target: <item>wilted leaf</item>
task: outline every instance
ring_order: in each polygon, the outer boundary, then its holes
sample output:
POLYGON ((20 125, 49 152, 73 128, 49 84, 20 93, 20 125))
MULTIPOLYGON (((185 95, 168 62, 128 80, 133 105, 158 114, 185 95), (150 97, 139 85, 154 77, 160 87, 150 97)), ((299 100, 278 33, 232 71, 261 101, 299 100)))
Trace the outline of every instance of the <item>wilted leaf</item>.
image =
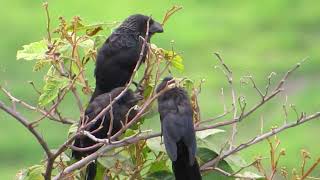
POLYGON ((23 50, 18 50, 17 53, 17 60, 21 59, 30 60, 41 60, 45 59, 46 55, 46 51, 48 50, 47 45, 44 40, 43 40, 36 42, 28 44, 29 45, 23 45, 23 50))
POLYGON ((46 83, 43 88, 42 94, 40 96, 38 102, 40 106, 44 106, 46 105, 55 99, 58 95, 59 91, 67 86, 69 81, 67 78, 63 78, 49 77, 46 82, 46 83))
POLYGON ((79 18, 78 20, 74 22, 70 25, 67 27, 67 31, 73 31, 75 29, 77 31, 83 29, 85 29, 85 25, 81 23, 81 19, 79 18))
POLYGON ((100 31, 104 29, 100 26, 98 26, 96 27, 91 29, 87 29, 86 31, 86 35, 91 36, 97 35, 96 34, 100 31))
POLYGON ((44 178, 42 174, 45 171, 44 166, 40 165, 35 165, 33 166, 32 166, 26 169, 20 171, 17 175, 17 179, 20 180, 44 180, 44 178))

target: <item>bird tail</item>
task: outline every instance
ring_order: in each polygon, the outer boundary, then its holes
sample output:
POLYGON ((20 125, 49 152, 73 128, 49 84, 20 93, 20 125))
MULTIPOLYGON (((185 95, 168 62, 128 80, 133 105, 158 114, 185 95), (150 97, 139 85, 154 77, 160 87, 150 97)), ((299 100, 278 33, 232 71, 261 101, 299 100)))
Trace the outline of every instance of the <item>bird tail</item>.
POLYGON ((181 160, 177 159, 179 160, 173 162, 172 167, 173 165, 173 170, 176 180, 200 180, 202 179, 201 176, 199 165, 196 159, 195 160, 193 165, 191 166, 190 167, 189 163, 184 161, 180 159, 181 160))
POLYGON ((190 180, 192 179, 193 180, 200 180, 202 179, 201 176, 199 165, 196 159, 195 158, 194 163, 191 167, 188 163, 187 166, 188 166, 187 168, 188 176, 190 180))
POLYGON ((94 180, 96 175, 96 170, 97 166, 96 162, 92 161, 94 162, 92 162, 89 164, 88 165, 86 169, 86 175, 85 180, 94 180))
POLYGON ((178 142, 177 145, 177 160, 173 162, 172 163, 172 167, 176 180, 200 180, 202 179, 201 176, 199 165, 195 157, 193 165, 190 165, 188 149, 187 148, 182 142, 178 142))

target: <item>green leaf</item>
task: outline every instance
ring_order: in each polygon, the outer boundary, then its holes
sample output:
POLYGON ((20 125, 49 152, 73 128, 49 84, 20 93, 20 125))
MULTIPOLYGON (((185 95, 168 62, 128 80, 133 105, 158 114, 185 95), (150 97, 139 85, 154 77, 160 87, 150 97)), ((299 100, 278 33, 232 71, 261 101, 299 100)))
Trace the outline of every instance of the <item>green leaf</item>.
POLYGON ((77 132, 78 127, 78 123, 76 123, 72 124, 69 128, 68 133, 68 137, 69 137, 77 132))
POLYGON ((184 71, 184 68, 183 61, 182 57, 173 51, 170 51, 164 50, 164 58, 170 62, 173 67, 180 71, 184 71))
POLYGON ((71 70, 74 75, 78 75, 80 72, 80 71, 77 64, 74 62, 70 61, 71 65, 71 70))
POLYGON ((96 174, 95 178, 96 180, 100 180, 105 179, 105 172, 106 168, 99 163, 97 163, 96 174))
MULTIPOLYGON (((210 151, 219 152, 224 144, 222 145, 218 144, 214 138, 217 137, 212 135, 214 134, 218 134, 222 131, 217 130, 219 131, 213 131, 208 133, 213 133, 209 135, 205 133, 202 135, 207 137, 203 138, 197 138, 197 144, 198 148, 206 148, 212 150, 210 151)), ((232 168, 237 169, 245 166, 248 164, 244 161, 245 160, 238 155, 234 154, 233 154, 224 159, 232 168)), ((197 137, 199 136, 197 133, 197 137)), ((202 136, 201 134, 200 136, 202 136)))
POLYGON ((99 48, 103 45, 106 40, 106 36, 101 35, 97 35, 94 40, 94 49, 98 49, 99 48))
POLYGON ((44 178, 42 174, 43 174, 45 170, 44 166, 40 165, 36 165, 32 166, 26 169, 20 171, 17 175, 17 179, 20 180, 44 180, 44 178))
POLYGON ((163 159, 159 161, 154 161, 151 166, 148 172, 150 174, 152 174, 158 171, 170 171, 168 166, 166 164, 166 159, 163 159))
POLYGON ((84 52, 87 54, 89 51, 94 49, 94 41, 90 39, 85 39, 87 40, 82 41, 78 44, 82 49, 83 47, 84 52))
POLYGON ((33 69, 34 72, 36 72, 40 70, 47 64, 51 61, 48 60, 38 60, 34 66, 33 69))
POLYGON ((139 131, 136 131, 132 129, 127 129, 121 136, 122 138, 131 136, 137 133, 139 131))
POLYGON ((16 58, 17 56, 17 60, 21 59, 30 60, 42 60, 46 58, 46 54, 45 54, 48 49, 47 46, 46 42, 43 40, 36 42, 28 44, 29 45, 24 45, 22 50, 18 50, 17 53, 16 58))
POLYGON ((52 77, 56 75, 56 70, 54 66, 52 65, 49 69, 46 75, 48 77, 52 77))
POLYGON ((194 81, 190 79, 186 79, 183 81, 183 85, 184 89, 188 92, 189 96, 190 94, 191 96, 192 92, 194 85, 194 81))
POLYGON ((103 157, 99 157, 98 160, 99 163, 104 167, 108 169, 112 169, 117 163, 121 163, 123 169, 129 168, 130 169, 134 168, 134 165, 130 159, 132 159, 131 158, 127 151, 123 151, 119 152, 118 153, 119 149, 116 150, 107 152, 103 157))
MULTIPOLYGON (((202 164, 218 156, 219 155, 215 152, 207 148, 198 148, 197 153, 198 158, 199 156, 200 164, 202 164)), ((212 180, 210 179, 221 180, 231 180, 234 178, 227 177, 217 172, 213 171, 212 172, 204 173, 203 175, 203 179, 212 180)), ((225 160, 221 160, 218 165, 219 168, 227 172, 232 173, 233 171, 231 167, 225 160)))
POLYGON ((196 137, 201 138, 199 139, 204 139, 212 135, 219 133, 225 132, 225 130, 217 129, 207 129, 209 130, 205 130, 196 132, 196 137))
POLYGON ((148 176, 143 178, 146 180, 161 180, 159 179, 164 180, 173 180, 175 179, 172 173, 168 171, 157 171, 153 173, 148 175, 148 176))
POLYGON ((156 116, 159 116, 158 108, 157 103, 153 103, 149 109, 149 111, 144 116, 145 119, 150 119, 156 116))
POLYGON ((66 78, 49 77, 47 80, 45 85, 44 85, 42 93, 39 98, 38 102, 40 106, 44 106, 53 101, 58 95, 59 91, 67 86, 69 82, 70 81, 66 78))
POLYGON ((143 93, 144 98, 145 97, 149 97, 151 94, 153 90, 154 86, 153 84, 147 84, 143 93))
POLYGON ((264 180, 265 178, 265 177, 252 172, 247 171, 243 172, 245 173, 239 174, 238 175, 252 179, 257 180, 264 180))
POLYGON ((145 171, 146 169, 145 174, 152 174, 158 171, 171 171, 171 168, 168 168, 171 166, 168 166, 168 157, 165 152, 162 152, 156 153, 150 150, 146 157, 146 159, 148 159, 147 163, 144 164, 145 168, 144 167, 145 171))
POLYGON ((174 67, 180 71, 184 71, 184 65, 183 65, 181 56, 177 55, 172 59, 172 61, 171 62, 173 67, 174 67))
POLYGON ((163 143, 163 138, 161 141, 161 137, 154 137, 156 138, 152 138, 148 140, 147 141, 147 145, 152 151, 157 152, 166 152, 165 147, 163 143))

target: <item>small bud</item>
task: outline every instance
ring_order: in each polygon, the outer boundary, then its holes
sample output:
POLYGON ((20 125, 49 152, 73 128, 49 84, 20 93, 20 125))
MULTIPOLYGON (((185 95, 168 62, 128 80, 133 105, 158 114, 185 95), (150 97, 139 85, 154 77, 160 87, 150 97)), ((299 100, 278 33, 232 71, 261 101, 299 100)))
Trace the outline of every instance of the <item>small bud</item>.
POLYGON ((285 156, 286 155, 286 151, 283 147, 280 151, 280 155, 283 156, 285 156))
POLYGON ((44 8, 47 8, 48 6, 48 2, 45 2, 42 4, 44 8))

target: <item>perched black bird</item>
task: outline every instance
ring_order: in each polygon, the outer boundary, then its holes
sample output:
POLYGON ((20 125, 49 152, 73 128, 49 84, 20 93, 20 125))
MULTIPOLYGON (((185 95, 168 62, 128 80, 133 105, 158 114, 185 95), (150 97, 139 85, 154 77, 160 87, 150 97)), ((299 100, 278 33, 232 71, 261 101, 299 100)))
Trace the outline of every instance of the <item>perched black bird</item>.
MULTIPOLYGON (((91 101, 96 97, 101 94, 108 92, 117 87, 123 86, 129 81, 135 67, 139 59, 140 54, 144 41, 138 36, 145 37, 147 28, 147 23, 149 19, 149 34, 147 42, 150 42, 150 38, 156 33, 160 33, 164 31, 161 24, 146 16, 139 14, 129 16, 111 35, 110 35, 101 48, 98 53, 95 71, 96 83, 96 87, 94 92, 91 98, 91 101)), ((142 62, 144 62, 146 56, 147 50, 147 46, 145 46, 142 62)))
MULTIPOLYGON (((169 157, 172 162, 172 166, 173 170, 176 180, 200 180, 201 176, 198 163, 195 157, 196 151, 196 141, 194 128, 193 121, 193 114, 192 107, 187 93, 183 88, 175 87, 161 94, 158 99, 158 110, 160 114, 161 125, 162 133, 164 140, 165 147, 169 157)), ((157 93, 163 89, 170 83, 175 81, 170 77, 166 77, 160 84, 157 88, 157 93)))
MULTIPOLYGON (((109 111, 111 111, 113 115, 113 120, 112 135, 119 131, 122 127, 122 124, 124 124, 128 116, 128 122, 136 115, 137 111, 131 108, 136 105, 138 101, 143 98, 140 95, 136 94, 130 89, 125 92, 123 96, 115 102, 112 106, 112 111, 110 110, 106 112, 104 116, 94 123, 86 128, 87 131, 93 133, 91 134, 100 139, 107 138, 107 132, 108 134, 111 118, 109 111)), ((92 101, 90 103, 86 109, 85 114, 87 123, 94 119, 103 109, 109 105, 111 101, 121 93, 124 89, 124 87, 114 88, 110 93, 105 93, 98 96, 92 101)), ((94 145, 97 143, 92 140, 86 136, 80 136, 75 139, 74 146, 81 148, 89 147, 94 145)), ((99 147, 86 151, 77 151, 73 150, 72 155, 75 159, 80 159, 97 151, 99 147)), ((87 180, 93 180, 95 176, 96 168, 96 164, 93 162, 88 165, 87 172, 87 180)))

